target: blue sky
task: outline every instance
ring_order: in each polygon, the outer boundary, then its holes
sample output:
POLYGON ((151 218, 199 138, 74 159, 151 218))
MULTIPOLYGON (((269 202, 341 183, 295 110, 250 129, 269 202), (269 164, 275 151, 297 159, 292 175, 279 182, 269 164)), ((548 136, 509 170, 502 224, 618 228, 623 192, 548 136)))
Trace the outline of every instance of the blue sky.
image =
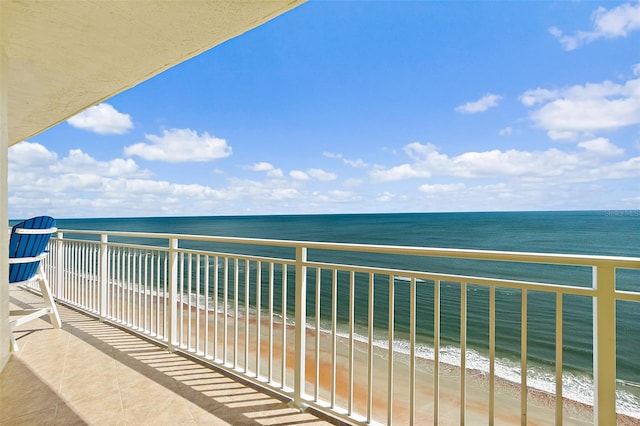
POLYGON ((9 212, 12 219, 47 213, 56 217, 99 217, 396 212, 640 209, 640 1, 498 2, 311 1, 257 28, 225 43, 9 149, 9 212))

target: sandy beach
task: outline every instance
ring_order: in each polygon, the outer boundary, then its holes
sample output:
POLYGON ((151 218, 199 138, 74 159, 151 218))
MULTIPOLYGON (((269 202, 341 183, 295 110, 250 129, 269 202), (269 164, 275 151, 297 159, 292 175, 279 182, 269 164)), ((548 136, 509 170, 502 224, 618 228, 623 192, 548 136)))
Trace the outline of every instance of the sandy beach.
MULTIPOLYGON (((314 329, 306 328, 306 394, 314 401, 330 402, 332 382, 332 353, 333 341, 331 333, 320 331, 318 341, 314 329), (316 395, 316 353, 318 357, 319 372, 318 395, 316 395), (316 351, 316 341, 320 344, 316 351)), ((234 345, 236 322, 230 309, 227 318, 227 355, 225 364, 236 368, 255 376, 257 349, 257 318, 251 314, 248 319, 248 337, 245 337, 246 322, 243 310, 237 319, 237 340, 234 345), (248 355, 248 361, 245 367, 245 350, 248 355)), ((439 378, 439 424, 460 424, 460 367, 440 363, 439 378)), ((466 369, 465 420, 470 424, 486 424, 488 420, 489 394, 489 378, 487 373, 475 370, 466 369)), ((410 379, 409 356, 395 352, 394 357, 392 420, 394 424, 410 424, 410 379)), ((434 391, 433 380, 434 362, 419 358, 416 363, 415 387, 415 424, 433 424, 434 391)), ((386 425, 388 416, 388 350, 374 346, 372 377, 372 420, 386 425)), ((294 325, 287 326, 285 351, 282 344, 282 323, 274 318, 273 327, 271 376, 272 384, 280 384, 283 353, 286 361, 286 387, 292 387, 294 370, 294 325)), ((495 377, 495 424, 521 424, 520 384, 495 377)), ((368 405, 368 345, 354 339, 352 412, 366 418, 368 405)), ((335 406, 347 410, 349 398, 349 339, 336 335, 336 359, 335 406)), ((555 395, 529 387, 527 409, 527 425, 555 424, 555 395)), ((210 356, 214 355, 214 330, 213 313, 209 310, 208 343, 204 341, 206 327, 204 310, 192 308, 191 321, 191 347, 199 340, 198 350, 210 356)), ((564 397, 563 408, 563 425, 593 424, 593 407, 564 397)), ((260 378, 269 379, 269 316, 262 314, 260 324, 260 378)), ((219 311, 217 330, 217 362, 222 361, 224 342, 224 317, 219 311)), ((184 306, 185 321, 182 325, 181 343, 186 346, 189 326, 186 315, 188 309, 184 306)), ((638 420, 619 414, 618 425, 638 425, 638 420)))

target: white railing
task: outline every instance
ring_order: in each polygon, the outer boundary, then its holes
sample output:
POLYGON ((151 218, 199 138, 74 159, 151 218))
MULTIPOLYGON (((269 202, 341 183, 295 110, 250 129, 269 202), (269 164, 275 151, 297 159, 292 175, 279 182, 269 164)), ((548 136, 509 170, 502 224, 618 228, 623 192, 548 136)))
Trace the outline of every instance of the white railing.
POLYGON ((616 270, 640 270, 640 258, 606 257, 326 243, 165 234, 83 231, 58 232, 45 265, 56 299, 151 337, 173 350, 184 351, 253 382, 290 397, 296 407, 310 406, 347 420, 365 423, 426 424, 456 418, 453 423, 475 422, 480 397, 482 423, 494 424, 517 393, 500 391, 501 387, 513 389, 497 372, 501 320, 508 315, 519 331, 519 400, 515 412, 523 424, 537 416, 554 416, 558 425, 574 416, 563 394, 563 382, 568 373, 563 370, 564 314, 569 297, 592 303, 593 344, 585 350, 593 352, 593 423, 601 425, 616 424, 616 303, 640 302, 640 292, 616 289, 616 270), (529 299, 549 297, 550 323, 555 334, 553 367, 555 382, 551 390, 537 390, 530 383, 530 354, 538 343, 527 336, 538 324, 529 320, 539 312, 529 312, 529 299), (563 267, 592 275, 592 286, 587 286, 458 273, 487 264, 513 265, 512 271, 563 267), (488 365, 484 373, 468 363, 476 350, 485 351, 488 365), (450 345, 457 347, 457 369, 443 358, 450 345), (430 272, 432 259, 448 261, 447 271, 430 272), (483 318, 482 340, 470 344, 469 335, 478 333, 478 318, 483 318), (426 341, 434 349, 431 362, 421 355, 426 341), (425 264, 426 268, 404 268, 406 258, 413 265, 425 264), (481 301, 478 309, 468 309, 469 301, 481 301), (398 351, 399 340, 408 341, 408 347, 398 351), (456 332, 443 333, 445 324, 456 332))

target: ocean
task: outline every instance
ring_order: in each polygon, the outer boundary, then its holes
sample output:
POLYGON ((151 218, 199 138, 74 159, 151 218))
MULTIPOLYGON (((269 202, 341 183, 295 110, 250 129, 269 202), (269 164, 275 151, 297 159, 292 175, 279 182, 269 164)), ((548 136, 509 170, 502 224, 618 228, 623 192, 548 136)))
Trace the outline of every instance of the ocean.
MULTIPOLYGON (((188 217, 82 219, 58 219, 59 229, 132 231, 297 240, 509 251, 640 257, 640 210, 624 211, 447 213, 433 213, 188 217)), ((355 255, 340 258, 341 263, 367 263, 405 269, 416 269, 467 275, 480 275, 584 286, 591 286, 591 271, 587 268, 550 266, 544 267, 516 264, 438 259, 368 256, 364 258, 355 255)), ((565 397, 592 404, 592 304, 589 298, 566 296, 564 300, 564 393, 565 397)), ((632 302, 617 302, 617 351, 618 403, 620 412, 640 417, 640 305, 632 302)), ((532 292, 528 294, 529 386, 554 392, 555 334, 554 330, 555 300, 553 295, 532 292)), ((496 373, 505 379, 519 382, 520 320, 520 291, 496 289, 496 373)), ((467 367, 488 372, 488 289, 470 285, 468 292, 468 342, 467 367)), ((441 361, 459 366, 459 285, 443 282, 441 292, 441 361)), ((418 283, 418 356, 433 359, 433 287, 427 283, 418 283)), ((408 283, 398 282, 396 286, 396 351, 408 352, 408 283)), ((376 343, 384 348, 387 344, 387 308, 383 306, 375 311, 374 326, 376 343)), ((617 289, 640 292, 640 271, 623 270, 617 273, 617 289)), ((356 303, 356 330, 364 341, 367 326, 366 303, 356 303)), ((329 329, 330 286, 323 277, 322 310, 323 324, 329 329)), ((346 332, 347 310, 339 307, 339 330, 346 332)), ((376 301, 386 301, 384 286, 377 286, 376 301)), ((348 296, 348 286, 338 286, 344 301, 348 296)), ((310 294, 309 307, 313 306, 315 296, 310 294)))

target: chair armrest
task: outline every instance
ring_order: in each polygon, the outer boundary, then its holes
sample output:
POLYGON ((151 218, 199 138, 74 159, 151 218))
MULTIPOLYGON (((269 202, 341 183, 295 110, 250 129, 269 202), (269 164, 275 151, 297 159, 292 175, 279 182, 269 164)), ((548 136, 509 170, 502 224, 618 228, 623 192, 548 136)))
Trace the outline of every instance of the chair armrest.
POLYGON ((53 228, 41 229, 33 229, 17 228, 15 229, 15 233, 20 234, 51 234, 56 232, 58 228, 54 227, 51 227, 53 228))
POLYGON ((34 257, 31 257, 9 258, 9 264, 13 264, 28 263, 39 261, 45 258, 48 254, 47 252, 46 252, 34 257))

